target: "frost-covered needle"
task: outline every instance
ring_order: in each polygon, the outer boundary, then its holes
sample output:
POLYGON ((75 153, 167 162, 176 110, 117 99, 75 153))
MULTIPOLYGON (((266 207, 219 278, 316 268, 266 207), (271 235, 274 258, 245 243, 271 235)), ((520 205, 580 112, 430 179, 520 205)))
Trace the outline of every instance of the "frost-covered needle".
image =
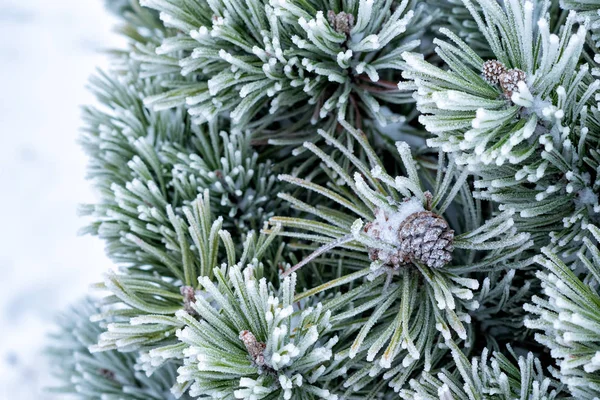
POLYGON ((282 273, 282 277, 285 277, 296 271, 313 260, 320 255, 336 247, 347 243, 353 240, 354 236, 352 234, 341 237, 338 239, 319 248, 304 259, 300 262, 288 270, 282 273))

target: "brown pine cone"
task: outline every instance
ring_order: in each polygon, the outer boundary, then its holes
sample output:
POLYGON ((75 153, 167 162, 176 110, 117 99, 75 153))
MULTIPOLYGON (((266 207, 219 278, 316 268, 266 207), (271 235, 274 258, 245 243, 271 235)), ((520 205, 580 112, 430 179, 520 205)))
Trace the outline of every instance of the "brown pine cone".
POLYGON ((491 84, 496 85, 500 82, 500 76, 508 71, 507 70, 504 64, 496 60, 487 60, 483 65, 483 76, 485 80, 491 84))
POLYGON ((333 29, 339 33, 343 33, 349 35, 351 30, 354 26, 354 17, 352 14, 342 11, 336 14, 333 10, 329 10, 327 14, 329 22, 333 29))
POLYGON ((417 260, 431 268, 441 268, 452 260, 454 232, 448 225, 444 218, 430 211, 423 211, 411 214, 406 218, 400 226, 399 233, 401 263, 409 263, 412 259, 417 260))
POLYGON ((444 218, 430 211, 420 209, 409 214, 401 221, 395 220, 394 215, 390 216, 378 209, 376 220, 366 225, 364 231, 367 235, 376 240, 392 244, 395 250, 391 252, 380 248, 368 248, 369 258, 374 261, 380 261, 384 264, 395 269, 413 262, 417 261, 432 268, 440 268, 452 260, 454 232, 448 225, 444 218))
POLYGON ((506 97, 510 98, 512 96, 513 92, 517 90, 517 85, 519 81, 525 81, 526 77, 526 73, 518 69, 511 69, 500 76, 499 80, 501 89, 502 89, 506 97))

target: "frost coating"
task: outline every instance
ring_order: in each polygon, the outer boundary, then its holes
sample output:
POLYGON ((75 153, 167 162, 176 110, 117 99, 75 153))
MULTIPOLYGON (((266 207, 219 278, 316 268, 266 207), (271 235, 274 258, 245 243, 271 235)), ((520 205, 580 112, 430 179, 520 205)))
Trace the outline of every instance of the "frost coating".
MULTIPOLYGON (((600 397, 600 387, 591 383, 596 379, 600 365, 600 331, 599 315, 600 293, 597 280, 600 275, 600 254, 597 244, 584 237, 584 247, 573 262, 567 264, 549 249, 543 249, 543 256, 539 256, 535 259, 544 269, 535 274, 541 280, 543 292, 532 298, 532 304, 525 304, 530 316, 524 321, 526 327, 537 331, 536 340, 548 348, 559 368, 561 382, 567 385, 574 398, 591 399, 600 397)), ((600 228, 590 224, 587 228, 596 241, 600 238, 600 228)))
MULTIPOLYGON (((135 358, 134 368, 121 359, 109 364, 165 388, 173 385, 172 395, 220 399, 316 400, 320 398, 369 399, 398 397, 412 399, 497 397, 502 399, 551 400, 560 388, 534 357, 507 359, 497 353, 490 359, 483 347, 505 350, 507 341, 530 347, 530 332, 523 327, 523 302, 531 300, 542 309, 533 326, 549 338, 540 338, 561 366, 560 377, 580 399, 592 398, 599 357, 592 334, 598 330, 586 285, 597 292, 599 251, 580 244, 589 242, 588 228, 598 217, 598 123, 596 70, 587 66, 595 49, 576 24, 591 28, 580 16, 551 13, 565 7, 557 1, 489 0, 366 1, 280 0, 147 0, 143 3, 162 10, 162 24, 153 10, 142 13, 134 0, 127 9, 130 52, 119 52, 119 86, 102 81, 98 95, 110 113, 90 111, 86 145, 94 157, 91 172, 108 202, 88 209, 96 218, 93 230, 108 241, 110 254, 123 267, 96 286, 110 292, 101 314, 93 317, 104 329, 90 356, 126 354, 135 358), (551 238, 565 250, 560 257, 584 256, 569 274, 537 278, 531 257, 551 238), (414 48, 417 37, 426 39, 414 57, 407 56, 415 79, 395 85, 406 65, 397 55, 414 48), (458 32, 422 28, 424 6, 458 32), (285 278, 302 267, 298 294, 285 278), (383 138, 376 122, 407 121, 388 127, 383 138), (426 138, 438 141, 439 154, 424 146, 426 138), (278 175, 291 186, 271 186, 267 185, 278 175), (295 209, 277 208, 275 194, 295 209), (417 129, 418 110, 429 132, 417 129), (415 89, 419 110, 407 103, 415 89), (233 118, 237 133, 220 114, 233 118), (393 150, 392 138, 407 140, 393 150), (265 168, 267 157, 275 161, 274 169, 265 168), (261 217, 271 217, 269 226, 261 226, 261 217), (583 42, 585 57, 576 56, 583 42), (434 35, 436 50, 427 42, 434 35)), ((81 363, 72 384, 113 385, 118 368, 89 368, 81 363)))
POLYGON ((492 351, 485 347, 480 355, 468 360, 455 343, 449 342, 453 358, 457 365, 459 374, 455 375, 449 373, 444 369, 435 375, 426 372, 419 378, 410 380, 410 388, 400 391, 400 398, 410 400, 436 399, 443 400, 464 399, 468 398, 473 399, 549 400, 560 399, 567 395, 556 380, 544 370, 540 361, 530 352, 525 356, 517 356, 510 346, 506 351, 510 354, 510 358, 498 351, 492 351))

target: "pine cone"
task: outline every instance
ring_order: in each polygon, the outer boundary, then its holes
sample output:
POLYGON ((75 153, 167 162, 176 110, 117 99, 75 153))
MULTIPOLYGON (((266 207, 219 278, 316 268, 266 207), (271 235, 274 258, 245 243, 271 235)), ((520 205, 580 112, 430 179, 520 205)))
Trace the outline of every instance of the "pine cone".
POLYGON ((504 64, 496 60, 487 60, 483 65, 483 76, 485 80, 491 84, 495 85, 499 84, 501 75, 507 72, 507 70, 504 64))
POLYGON ((333 28, 335 30, 339 33, 343 33, 349 35, 350 31, 354 26, 354 17, 351 13, 341 12, 336 14, 333 10, 329 10, 327 15, 330 24, 333 28))
POLYGON ((454 232, 442 217, 430 211, 424 210, 421 205, 405 201, 400 207, 398 213, 390 215, 382 210, 377 210, 375 220, 365 226, 364 231, 367 235, 376 240, 391 244, 395 250, 391 252, 382 248, 368 248, 370 260, 379 261, 388 266, 395 269, 410 264, 414 261, 418 261, 432 268, 441 268, 452 259, 454 232), (412 207, 411 212, 407 213, 406 217, 402 217, 402 207, 412 207))
POLYGON ((517 85, 519 81, 525 81, 526 77, 526 73, 518 69, 512 69, 502 74, 499 78, 500 86, 506 96, 509 98, 512 96, 513 92, 517 90, 517 85))
POLYGON ((483 65, 482 71, 484 79, 490 83, 490 84, 499 85, 506 97, 510 98, 512 96, 513 92, 517 90, 517 85, 519 81, 526 81, 526 73, 519 69, 513 69, 507 70, 504 64, 496 60, 488 60, 483 65))
POLYGON ((454 231, 450 229, 446 221, 440 216, 430 211, 422 211, 411 214, 407 217, 400 226, 399 232, 401 263, 410 263, 412 259, 417 260, 431 268, 440 268, 450 262, 452 258, 454 231))

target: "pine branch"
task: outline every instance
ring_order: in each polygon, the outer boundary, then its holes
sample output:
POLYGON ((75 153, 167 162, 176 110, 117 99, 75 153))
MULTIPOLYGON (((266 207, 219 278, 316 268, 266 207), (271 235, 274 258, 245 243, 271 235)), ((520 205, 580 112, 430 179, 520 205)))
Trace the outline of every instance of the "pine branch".
MULTIPOLYGON (((526 305, 526 309, 532 316, 524 322, 527 327, 542 332, 536 334, 536 340, 551 350, 550 355, 557 360, 561 380, 576 398, 589 399, 600 396, 600 387, 598 380, 600 345, 600 292, 599 288, 600 276, 600 252, 596 244, 585 237, 584 246, 577 255, 578 259, 570 265, 565 264, 558 256, 547 249, 543 250, 544 256, 540 256, 535 260, 545 268, 536 274, 542 283, 543 290, 542 294, 534 296, 531 304, 526 305), (580 279, 575 272, 583 271, 584 279, 580 279)), ((591 225, 587 228, 596 239, 600 238, 600 229, 591 225)))
MULTIPOLYGON (((176 383, 176 366, 172 363, 167 363, 157 370, 151 378, 136 369, 137 353, 121 353, 114 350, 102 353, 90 353, 88 347, 95 344, 98 336, 103 331, 100 324, 90 321, 90 317, 98 312, 98 308, 91 299, 85 299, 61 314, 57 321, 59 330, 51 336, 47 351, 52 367, 52 372, 57 382, 55 386, 48 389, 53 393, 60 394, 61 398, 66 395, 75 396, 79 399, 94 400, 127 400, 150 399, 159 400, 176 399, 170 392, 170 387, 176 383)), ((186 395, 183 399, 191 399, 186 395)))
POLYGON ((186 103, 196 122, 211 120, 221 113, 227 112, 237 126, 246 126, 251 122, 266 118, 273 123, 278 121, 277 115, 285 116, 293 109, 303 110, 296 118, 307 123, 330 117, 354 120, 351 104, 358 104, 358 112, 382 123, 400 118, 393 113, 386 117, 379 110, 384 103, 398 104, 410 101, 410 95, 395 88, 381 96, 376 88, 381 76, 397 77, 404 65, 399 56, 402 52, 417 48, 419 37, 431 19, 422 7, 415 7, 415 2, 404 1, 375 2, 364 0, 335 5, 317 0, 308 2, 280 1, 259 1, 248 8, 244 2, 211 2, 201 6, 188 1, 144 0, 143 5, 160 11, 165 25, 185 32, 164 40, 155 57, 144 57, 149 67, 161 63, 165 56, 177 58, 183 76, 195 76, 194 81, 164 94, 147 98, 145 103, 158 109, 186 103), (358 77, 366 74, 374 84, 359 83, 358 77))
POLYGON ((509 348, 510 355, 518 362, 516 364, 499 352, 493 352, 491 358, 488 349, 484 349, 480 357, 468 360, 455 343, 449 342, 453 358, 457 366, 458 373, 453 374, 444 368, 434 376, 426 372, 420 380, 411 380, 411 390, 404 390, 400 393, 401 397, 409 400, 460 399, 479 400, 487 399, 510 400, 516 399, 523 400, 549 400, 567 397, 560 384, 550 377, 546 376, 539 360, 530 352, 526 357, 517 355, 509 348))
POLYGON ((549 2, 509 1, 502 6, 495 1, 464 1, 493 55, 494 59, 484 60, 459 37, 447 29, 441 31, 450 40, 435 39, 437 53, 449 70, 445 70, 426 61, 418 54, 406 52, 403 56, 409 67, 403 75, 417 84, 417 107, 422 113, 420 120, 435 137, 428 141, 428 145, 456 155, 458 163, 475 176, 475 197, 499 203, 502 210, 513 210, 519 214, 515 221, 521 231, 530 232, 539 245, 552 243, 570 253, 576 251, 583 237, 585 226, 594 220, 600 207, 598 201, 598 183, 594 180, 595 174, 585 160, 597 145, 597 135, 591 133, 598 124, 594 95, 600 87, 600 82, 592 77, 589 66, 582 59, 588 23, 584 22, 576 28, 578 17, 571 13, 555 33, 551 33, 548 13, 549 2))
MULTIPOLYGON (((465 185, 464 176, 455 170, 451 161, 444 176, 441 168, 433 196, 423 190, 417 167, 407 146, 401 142, 397 144, 400 158, 408 177, 390 177, 381 167, 381 162, 359 132, 346 126, 369 158, 369 165, 354 157, 349 149, 325 132, 320 132, 324 139, 351 160, 355 171, 342 169, 334 160, 312 144, 305 145, 337 174, 339 184, 332 184, 327 188, 297 178, 282 176, 284 180, 325 196, 344 209, 344 213, 337 214, 323 208, 317 209, 287 195, 282 195, 295 207, 314 215, 317 219, 273 217, 270 223, 284 226, 283 235, 324 244, 331 253, 343 257, 342 251, 354 253, 367 273, 350 273, 347 278, 339 278, 342 286, 351 283, 356 286, 342 291, 345 302, 325 302, 325 307, 336 314, 334 327, 353 333, 336 357, 369 360, 369 376, 383 375, 385 379, 400 377, 389 384, 400 389, 409 375, 404 372, 417 368, 431 369, 436 344, 455 335, 469 343, 466 325, 472 320, 468 312, 477 310, 478 304, 473 298, 473 291, 479 287, 479 281, 463 271, 507 270, 512 266, 518 268, 528 264, 527 260, 502 258, 503 254, 523 251, 531 245, 527 234, 517 234, 510 213, 503 213, 484 223, 468 200, 469 192, 460 190, 465 185), (449 226, 439 215, 455 213, 457 207, 466 207, 462 213, 472 218, 456 223, 457 236, 449 230, 441 236, 449 226), (406 220, 424 214, 422 225, 402 225, 406 220), (363 291, 365 275, 377 285, 368 291, 363 291), (430 234, 438 247, 420 247, 420 243, 426 243, 430 234), (340 250, 331 249, 334 243, 340 250), (352 328, 347 325, 354 320, 352 328)), ((332 281, 309 291, 311 296, 341 285, 332 281)), ((345 386, 354 385, 352 375, 345 386)))

